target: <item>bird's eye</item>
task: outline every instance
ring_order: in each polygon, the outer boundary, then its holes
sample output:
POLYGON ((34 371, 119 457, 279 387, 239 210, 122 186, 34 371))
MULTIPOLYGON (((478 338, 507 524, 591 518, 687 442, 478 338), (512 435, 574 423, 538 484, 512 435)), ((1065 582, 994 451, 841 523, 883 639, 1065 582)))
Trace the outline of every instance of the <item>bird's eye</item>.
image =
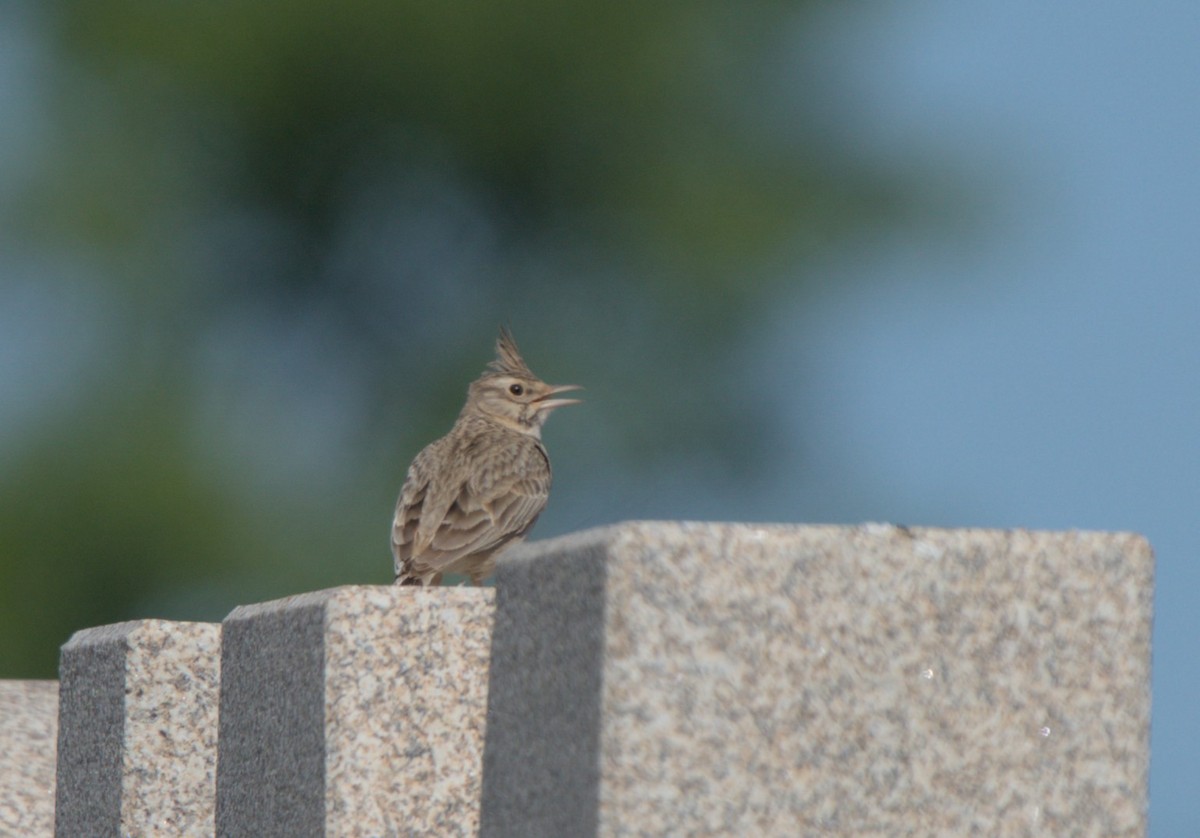
POLYGON ((524 392, 524 388, 519 383, 514 383, 508 388, 510 393, 515 396, 521 396, 524 392))

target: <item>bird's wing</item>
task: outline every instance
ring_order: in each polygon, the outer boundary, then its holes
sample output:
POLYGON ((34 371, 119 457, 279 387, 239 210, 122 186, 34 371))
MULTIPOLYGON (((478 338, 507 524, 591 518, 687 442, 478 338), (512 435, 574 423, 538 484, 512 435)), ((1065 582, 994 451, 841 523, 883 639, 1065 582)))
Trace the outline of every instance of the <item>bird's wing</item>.
POLYGON ((508 538, 520 536, 529 530, 546 505, 552 477, 548 456, 541 442, 528 436, 509 438, 508 444, 491 446, 481 454, 479 467, 472 470, 468 488, 472 496, 478 499, 493 528, 508 538))
MULTIPOLYGON (((438 440, 421 451, 410 466, 396 505, 392 529, 391 542, 395 571, 398 580, 409 573, 415 546, 421 543, 417 536, 423 520, 427 521, 434 516, 435 512, 427 501, 442 440, 438 440)), ((437 515, 444 515, 444 509, 437 515)))
MULTIPOLYGON (((530 529, 545 506, 551 481, 550 467, 543 448, 536 440, 522 438, 519 444, 475 446, 470 466, 462 472, 466 479, 457 482, 453 496, 427 543, 417 541, 408 557, 404 573, 410 576, 426 576, 446 571, 469 556, 489 554, 513 539, 522 536, 530 529)), ((425 527, 425 514, 421 513, 418 532, 425 527)))

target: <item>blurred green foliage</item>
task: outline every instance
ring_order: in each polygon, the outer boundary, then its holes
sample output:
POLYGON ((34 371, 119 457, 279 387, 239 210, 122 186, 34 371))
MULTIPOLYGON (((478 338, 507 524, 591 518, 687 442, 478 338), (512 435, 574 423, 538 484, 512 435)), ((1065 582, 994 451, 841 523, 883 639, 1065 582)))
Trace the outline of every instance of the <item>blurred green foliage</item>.
POLYGON ((22 189, 0 201, 4 237, 40 267, 33 282, 69 296, 84 282, 102 303, 69 396, 6 437, 0 492, 0 676, 51 676, 60 644, 77 628, 131 618, 219 619, 236 604, 335 584, 391 581, 385 534, 403 471, 416 449, 449 427, 468 383, 488 359, 497 324, 510 323, 532 367, 551 382, 585 384, 589 404, 548 431, 556 462, 571 461, 591 492, 612 494, 644 473, 703 456, 732 488, 770 445, 776 430, 738 387, 735 348, 779 289, 819 288, 813 260, 867 233, 909 222, 919 214, 921 176, 846 150, 826 110, 806 106, 839 95, 830 68, 795 53, 793 36, 819 4, 806 2, 404 2, 61 0, 25 6, 30 33, 48 57, 41 104, 47 126, 22 189), (70 280, 57 272, 64 259, 78 268, 70 280))

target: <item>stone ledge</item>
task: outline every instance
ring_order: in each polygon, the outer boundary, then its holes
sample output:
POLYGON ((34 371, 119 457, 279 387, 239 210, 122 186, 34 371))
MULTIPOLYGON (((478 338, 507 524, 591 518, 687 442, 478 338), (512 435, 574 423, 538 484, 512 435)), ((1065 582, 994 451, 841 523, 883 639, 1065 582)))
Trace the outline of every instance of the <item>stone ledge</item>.
POLYGON ((43 680, 0 680, 0 835, 44 838, 54 833, 54 800, 58 719, 58 682, 43 680))
POLYGON ((873 525, 853 527, 634 522, 521 546, 498 565, 482 832, 483 836, 651 833, 791 835, 813 832, 869 834, 1133 833, 1145 832, 1153 556, 1144 538, 1122 533, 944 530, 873 525))
POLYGON ((499 561, 496 589, 345 587, 236 609, 222 626, 148 620, 80 631, 62 649, 61 684, 1 682, 0 746, 0 830, 16 834, 327 835, 352 836, 414 834, 503 836, 653 834, 1145 834, 1153 555, 1144 539, 1131 534, 633 522, 524 545, 499 561), (53 777, 54 702, 58 702, 58 778, 53 777))
POLYGON ((78 631, 62 649, 60 671, 59 731, 55 830, 60 836, 105 834, 200 836, 212 834, 216 769, 220 625, 145 619, 78 631))
POLYGON ((217 835, 282 836, 474 835, 477 830, 494 591, 482 588, 425 589, 389 586, 348 586, 235 609, 224 622, 217 812, 217 835))

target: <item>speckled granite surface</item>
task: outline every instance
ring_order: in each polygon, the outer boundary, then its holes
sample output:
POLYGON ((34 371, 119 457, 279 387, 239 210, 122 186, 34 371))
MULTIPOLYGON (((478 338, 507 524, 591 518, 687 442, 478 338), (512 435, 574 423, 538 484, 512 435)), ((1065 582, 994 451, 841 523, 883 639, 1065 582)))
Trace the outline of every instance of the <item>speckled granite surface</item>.
POLYGON ((482 834, 492 836, 681 834, 1008 835, 1143 834, 1146 824, 1153 557, 1139 536, 1115 533, 908 529, 882 525, 828 528, 633 522, 523 546, 498 566, 482 834))
POLYGON ((54 834, 55 757, 58 721, 58 682, 47 680, 0 680, 0 835, 44 838, 54 834))
POLYGON ((217 833, 221 835, 433 836, 473 835, 477 832, 488 668, 494 594, 491 589, 352 586, 237 609, 226 619, 217 833))
POLYGON ((61 650, 56 832, 63 836, 104 834, 202 836, 213 833, 220 642, 220 625, 144 620, 78 631, 61 650))

